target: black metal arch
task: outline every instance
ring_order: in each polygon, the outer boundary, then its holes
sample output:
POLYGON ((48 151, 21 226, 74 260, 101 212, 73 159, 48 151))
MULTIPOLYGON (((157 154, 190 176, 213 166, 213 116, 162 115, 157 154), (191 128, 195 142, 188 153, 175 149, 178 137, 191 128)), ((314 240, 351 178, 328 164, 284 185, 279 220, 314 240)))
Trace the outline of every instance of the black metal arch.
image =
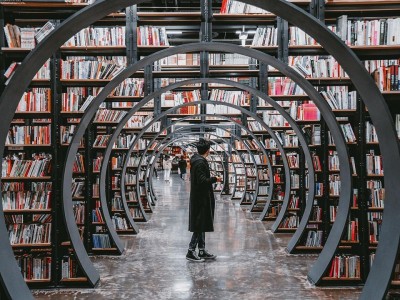
MULTIPOLYGON (((236 148, 232 146, 232 148, 238 156, 243 166, 245 169, 245 165, 242 158, 236 148)), ((212 127, 219 128, 223 128, 217 125, 206 124, 208 125, 203 125, 203 127, 214 128, 212 127)), ((191 132, 189 133, 183 132, 182 135, 191 135, 202 134, 198 132, 191 132)), ((195 125, 191 125, 184 128, 197 128, 201 125, 197 124, 195 125)), ((157 153, 157 159, 161 152, 166 146, 160 148, 158 155, 157 153)), ((217 135, 218 134, 213 133, 208 133, 211 135, 217 136, 223 140, 226 138, 222 138, 217 135)), ((238 136, 232 133, 232 136, 238 139, 239 140, 243 140, 238 136)), ((250 155, 252 155, 251 152, 247 146, 246 144, 245 146, 250 155)), ((169 136, 166 136, 161 142, 161 143, 169 138, 169 136)), ((177 139, 174 139, 169 143, 166 144, 168 145, 176 140, 177 139)), ((234 189, 233 194, 235 193, 236 185, 236 181, 234 189)), ((233 168, 236 169, 235 165, 233 163, 233 168)), ((245 181, 247 182, 247 175, 245 181)), ((253 160, 254 162, 254 158, 253 156, 253 160)), ((169 134, 172 135, 172 134, 173 133, 169 134)))
MULTIPOLYGON (((260 0, 244 0, 242 1, 262 8, 272 12, 286 19, 314 37, 328 52, 334 56, 352 78, 355 85, 368 107, 382 144, 381 149, 384 159, 386 187, 386 208, 382 228, 381 239, 373 266, 362 297, 373 294, 376 299, 383 297, 387 290, 394 265, 400 240, 400 231, 398 227, 397 217, 400 210, 400 203, 395 200, 400 191, 398 180, 400 173, 400 147, 396 137, 394 125, 387 107, 381 94, 368 74, 352 51, 320 22, 288 2, 281 0, 264 1, 260 0)), ((0 140, 5 141, 8 128, 23 91, 28 87, 30 80, 45 61, 64 41, 82 28, 89 25, 98 19, 118 9, 143 2, 139 0, 116 0, 112 1, 98 0, 93 4, 83 9, 66 20, 30 53, 16 72, 0 99, 0 110, 4 113, 4 117, 0 120, 0 140)), ((341 234, 347 213, 342 210, 348 209, 350 198, 343 205, 339 205, 338 217, 333 228, 335 238, 331 235, 324 249, 309 275, 310 280, 318 281, 323 274, 332 257, 332 252, 338 245, 337 240, 341 234)), ((12 290, 18 290, 14 287, 23 285, 22 276, 18 276, 18 269, 10 263, 7 268, 1 268, 0 273, 5 284, 5 289, 12 290), (16 274, 15 281, 4 280, 6 274, 16 274)), ((91 267, 89 258, 85 257, 81 263, 88 263, 87 270, 90 270, 89 279, 92 284, 98 281, 98 273, 91 267)), ((77 228, 70 233, 72 242, 77 253, 84 251, 83 245, 75 245, 77 234, 77 228)), ((5 248, 5 261, 12 261, 13 255, 11 247, 7 246, 7 241, 1 240, 5 248)), ((346 181, 345 172, 350 176, 350 169, 348 165, 343 168, 341 163, 341 179, 346 181)), ((0 230, 0 237, 6 236, 5 226, 1 223, 0 230)), ((4 222, 3 211, 0 205, 0 222, 4 222)), ((4 152, 4 143, 0 143, 0 152, 4 152)), ((66 216, 66 222, 72 228, 71 220, 66 216)), ((341 142, 335 138, 335 143, 341 142)))
MULTIPOLYGON (((172 132, 165 136, 163 140, 160 143, 168 139, 173 135, 177 133, 179 134, 183 129, 198 128, 201 126, 204 128, 219 128, 225 131, 227 131, 227 129, 219 125, 203 124, 201 125, 197 124, 195 125, 191 125, 180 128, 179 127, 177 131, 172 132)), ((156 135, 149 144, 151 144, 161 135, 159 134, 165 129, 167 129, 180 122, 184 119, 190 118, 189 117, 180 119, 166 127, 161 130, 160 129, 160 133, 156 135)), ((257 165, 255 161, 254 156, 250 150, 250 148, 244 143, 243 143, 248 153, 252 160, 256 170, 258 169, 256 167, 257 165)), ((232 133, 230 133, 233 137, 243 142, 243 139, 239 136, 232 133)), ((238 152, 239 151, 236 151, 245 169, 247 167, 246 166, 243 161, 243 160, 238 152)), ((127 165, 127 159, 125 159, 124 166, 127 165)), ((146 154, 148 149, 146 149, 142 157, 146 154)), ((213 135, 218 137, 218 135, 210 133, 207 134, 213 135)), ((257 143, 258 146, 262 147, 261 143, 257 143)), ((142 158, 139 162, 139 166, 141 164, 142 160, 142 158)), ((247 183, 247 174, 245 174, 246 179, 245 180, 247 183)), ((121 181, 121 185, 123 185, 125 181, 121 181)), ((257 189, 258 187, 258 177, 257 179, 257 189)), ((190 134, 194 134, 191 131, 190 134)), ((214 115, 217 116, 218 118, 218 115, 214 115)), ((265 151, 262 152, 265 153, 265 151)))
MULTIPOLYGON (((176 86, 178 87, 184 84, 207 83, 218 83, 232 86, 249 92, 263 99, 279 112, 288 122, 299 138, 300 144, 303 149, 307 163, 309 167, 309 178, 314 180, 315 175, 314 167, 312 161, 312 157, 302 131, 296 122, 285 110, 266 94, 248 86, 228 80, 203 78, 189 81, 184 81, 173 85, 168 86, 162 89, 164 92, 172 89, 176 86)), ((123 118, 110 139, 106 151, 105 159, 103 161, 102 167, 106 167, 106 163, 108 162, 111 150, 109 145, 112 145, 116 140, 118 135, 124 126, 120 124, 125 124, 134 113, 146 103, 148 98, 152 99, 157 96, 160 91, 158 91, 149 95, 128 112, 126 116, 123 118)), ((307 223, 311 215, 315 191, 315 185, 310 183, 306 207, 303 216, 298 228, 291 241, 295 240, 293 248, 298 243, 305 230, 307 223)), ((289 202, 290 196, 288 191, 286 189, 285 198, 282 205, 282 208, 277 218, 272 227, 272 231, 276 231, 279 225, 282 221, 285 215, 289 202)), ((269 198, 260 217, 261 221, 265 216, 267 214, 271 199, 269 198)), ((105 197, 105 186, 100 191, 100 195, 105 197)), ((101 176, 101 182, 103 180, 101 176)), ((105 173, 103 177, 105 178, 105 173)), ((145 214, 142 208, 143 213, 145 214)))
MULTIPOLYGON (((244 109, 228 103, 205 100, 182 104, 169 109, 161 114, 146 125, 137 136, 135 140, 130 147, 127 153, 122 169, 122 173, 126 173, 128 158, 131 154, 137 142, 140 138, 151 125, 156 122, 169 113, 179 108, 189 106, 200 104, 202 103, 207 104, 221 105, 238 108, 239 110, 243 110, 248 112, 244 109)), ((277 144, 279 149, 283 154, 283 163, 285 170, 285 176, 289 176, 289 184, 290 182, 290 176, 287 158, 286 159, 285 151, 279 141, 276 137, 273 131, 267 126, 265 127, 277 144)), ((259 146, 264 155, 268 156, 265 150, 260 142, 256 138, 252 132, 246 127, 241 124, 234 123, 249 133, 251 135, 259 146)), ((269 175, 272 179, 270 182, 270 192, 268 196, 268 204, 272 197, 273 184, 272 168, 269 160, 267 160, 269 175)), ((121 193, 122 201, 126 201, 125 195, 124 182, 124 178, 121 178, 121 193)), ((231 119, 222 115, 212 115, 230 122, 232 121, 231 119)), ((149 144, 153 143, 161 134, 161 130, 150 142, 149 144)), ((189 115, 191 116, 182 117, 179 121, 185 120, 186 119, 193 118, 193 116, 189 115)), ((255 114, 250 113, 252 117, 255 117, 255 120, 259 119, 255 114)), ((148 100, 143 99, 143 101, 149 101, 151 100, 150 96, 148 100)), ((206 114, 199 114, 198 116, 206 116, 206 114)), ((163 129, 171 127, 173 124, 163 128, 163 129)), ((108 160, 110 157, 104 157, 104 160, 108 160)), ((118 124, 122 126, 125 124, 124 123, 118 124)), ((103 168, 102 166, 101 172, 103 172, 103 168)), ((266 124, 261 121, 261 124, 266 124)), ((178 85, 183 82, 179 82, 178 85)), ((106 197, 105 193, 103 196, 106 197)), ((135 109, 140 109, 139 107, 135 109)))
MULTIPOLYGON (((183 138, 181 136, 176 139, 171 140, 170 142, 163 146, 159 148, 156 158, 157 159, 162 152, 164 148, 178 139, 179 139, 183 138)), ((183 131, 182 136, 187 135, 195 135, 202 134, 198 132, 194 133, 188 133, 184 132, 183 131)), ((239 157, 240 157, 240 155, 236 148, 232 146, 232 148, 239 157)), ((222 138, 217 135, 213 133, 208 133, 211 135, 217 136, 223 140, 225 140, 225 138, 222 138)), ((197 123, 196 125, 192 125, 191 128, 198 128, 199 125, 197 123)), ((208 125, 205 127, 215 127, 215 125, 206 124, 208 125)), ((169 138, 167 137, 161 141, 161 143, 169 138)), ((220 146, 220 145, 211 140, 211 142, 213 142, 217 145, 220 146)), ((243 166, 244 165, 243 160, 240 158, 242 162, 243 166)), ((236 169, 236 168, 233 163, 233 168, 236 169)), ((235 188, 233 189, 236 189, 236 184, 235 182, 235 188)), ((224 175, 226 176, 225 172, 224 170, 224 175)), ((155 166, 152 166, 152 170, 153 168, 155 166)), ((225 153, 227 152, 224 149, 225 153)), ((227 142, 228 144, 230 143, 228 142, 227 142)))
MULTIPOLYGON (((87 126, 101 102, 106 98, 119 83, 147 65, 164 57, 179 53, 193 52, 198 51, 213 51, 232 52, 242 54, 253 58, 272 66, 297 83, 309 96, 312 101, 316 104, 325 120, 337 147, 339 159, 341 165, 340 176, 342 182, 337 217, 327 241, 325 245, 329 245, 328 249, 324 248, 322 258, 316 261, 324 264, 322 267, 316 268, 320 271, 318 280, 322 277, 325 271, 328 267, 333 256, 340 241, 341 236, 346 224, 352 193, 352 180, 347 146, 343 134, 329 105, 305 78, 304 78, 295 70, 274 58, 257 50, 245 48, 233 44, 217 43, 207 43, 203 42, 178 46, 166 49, 150 55, 127 68, 119 74, 109 83, 103 89, 93 101, 83 116, 72 141, 78 141, 83 134, 82 126, 87 126), (330 255, 329 259, 326 257, 330 255)), ((63 187, 66 187, 68 182, 72 179, 72 170, 70 175, 65 172, 63 187)), ((64 188, 63 192, 64 202, 70 202, 70 197, 64 188)), ((117 234, 113 233, 113 228, 109 228, 110 232, 115 241, 119 240, 117 234)), ((104 216, 106 222, 109 217, 104 216)), ((313 280, 311 274, 309 279, 313 280)), ((67 163, 66 166, 71 165, 67 163)), ((286 168, 285 171, 289 172, 286 168)))

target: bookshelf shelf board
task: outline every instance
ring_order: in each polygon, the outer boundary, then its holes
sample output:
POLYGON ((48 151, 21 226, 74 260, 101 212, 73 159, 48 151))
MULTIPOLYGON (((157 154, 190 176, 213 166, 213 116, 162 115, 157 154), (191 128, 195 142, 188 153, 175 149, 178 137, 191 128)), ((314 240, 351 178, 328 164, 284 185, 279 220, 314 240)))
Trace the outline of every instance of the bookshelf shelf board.
POLYGON ((34 148, 39 147, 52 147, 52 145, 50 144, 7 144, 4 146, 9 147, 36 147, 34 148))
POLYGON ((4 213, 13 213, 11 214, 18 213, 51 213, 52 210, 50 209, 11 209, 13 210, 4 209, 4 213))
POLYGON ((92 225, 105 225, 105 223, 103 222, 92 222, 92 225))
POLYGON ((52 177, 48 176, 44 176, 42 177, 2 177, 1 180, 8 181, 16 181, 23 180, 40 181, 47 181, 52 179, 52 177))
POLYGON ((296 249, 299 250, 321 250, 324 248, 321 246, 314 246, 316 247, 310 246, 296 246, 296 249))
POLYGON ((108 102, 139 102, 144 98, 141 96, 110 96, 106 98, 107 103, 108 102))
POLYGON ((350 244, 352 245, 361 243, 358 241, 353 241, 341 240, 340 243, 344 245, 348 245, 350 244))
POLYGON ((279 231, 286 232, 292 232, 296 231, 297 228, 281 228, 279 227, 276 232, 277 233, 281 232, 279 231))
POLYGON ((35 283, 47 283, 51 282, 51 279, 49 278, 47 279, 30 279, 32 280, 25 279, 25 282, 28 283, 34 284, 35 283))
POLYGON ((278 200, 274 199, 270 201, 273 202, 279 202, 277 203, 282 202, 284 201, 282 200, 278 200))
POLYGON ((368 210, 371 211, 384 211, 384 207, 368 207, 368 210))
POLYGON ((116 251, 119 249, 115 248, 92 248, 92 251, 100 251, 98 252, 103 251, 116 251))
POLYGON ((37 243, 35 244, 11 244, 13 248, 32 248, 41 247, 39 248, 46 247, 51 247, 51 243, 37 243))
POLYGON ((266 217, 262 220, 267 221, 275 221, 277 217, 278 216, 268 216, 270 217, 266 217))
POLYGON ((300 208, 289 208, 286 210, 291 211, 300 211, 300 208))
POLYGON ((346 277, 337 278, 335 277, 322 277, 322 280, 327 281, 343 281, 341 280, 348 281, 361 281, 361 278, 357 277, 352 278, 346 277))
POLYGON ((66 283, 69 282, 87 282, 88 280, 87 278, 83 277, 78 277, 74 278, 63 278, 59 281, 62 282, 66 283))
POLYGON ((309 220, 309 223, 312 224, 320 224, 323 222, 321 221, 313 220, 309 220))
POLYGON ((379 177, 383 178, 384 176, 384 174, 367 174, 367 177, 379 177))
POLYGON ((9 47, 2 47, 1 50, 5 53, 13 52, 20 53, 28 53, 33 49, 25 48, 9 47))
POLYGON ((49 111, 17 111, 14 115, 15 118, 40 118, 44 117, 51 116, 51 112, 49 111))
POLYGON ((120 229, 122 230, 116 230, 116 232, 121 233, 131 233, 135 231, 132 229, 122 229, 124 230, 120 229))
POLYGON ((1 6, 5 7, 22 8, 71 8, 73 7, 79 9, 87 6, 89 4, 81 3, 74 3, 60 2, 62 3, 56 2, 45 2, 41 1, 35 2, 14 1, 12 2, 1 2, 1 6))
POLYGON ((398 286, 396 287, 400 286, 400 280, 392 280, 391 283, 392 286, 398 286))

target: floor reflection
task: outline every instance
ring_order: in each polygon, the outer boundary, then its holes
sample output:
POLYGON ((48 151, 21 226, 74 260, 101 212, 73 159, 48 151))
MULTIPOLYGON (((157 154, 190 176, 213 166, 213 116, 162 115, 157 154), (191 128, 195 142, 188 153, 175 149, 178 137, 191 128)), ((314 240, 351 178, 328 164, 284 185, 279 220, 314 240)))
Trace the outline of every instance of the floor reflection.
POLYGON ((188 231, 188 208, 190 183, 182 180, 179 175, 173 174, 169 183, 165 182, 162 177, 154 180, 155 191, 157 195, 157 205, 148 223, 140 224, 140 235, 121 237, 127 250, 122 257, 97 257, 93 260, 102 277, 101 282, 96 289, 47 291, 35 291, 36 299, 221 299, 354 299, 358 298, 361 289, 322 289, 311 286, 306 279, 307 270, 314 260, 316 256, 295 256, 286 254, 284 248, 290 237, 286 235, 274 235, 267 229, 269 225, 261 222, 230 201, 223 199, 217 200, 215 219, 215 233, 206 233, 206 247, 218 256, 217 260, 203 263, 194 263, 186 261, 185 256, 191 235, 188 231))

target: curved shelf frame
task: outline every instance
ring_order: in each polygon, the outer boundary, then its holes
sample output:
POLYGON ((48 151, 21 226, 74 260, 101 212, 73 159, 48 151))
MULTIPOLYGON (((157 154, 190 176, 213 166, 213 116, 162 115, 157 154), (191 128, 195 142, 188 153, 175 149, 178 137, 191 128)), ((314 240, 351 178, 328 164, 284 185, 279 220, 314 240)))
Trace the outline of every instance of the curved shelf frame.
MULTIPOLYGON (((400 192, 398 181, 400 173, 400 147, 389 111, 380 92, 354 53, 319 21, 286 1, 280 0, 263 1, 259 0, 244 0, 245 3, 251 4, 272 12, 302 29, 318 41, 344 68, 351 78, 367 106, 378 133, 382 145, 381 150, 384 158, 386 188, 386 208, 383 219, 381 241, 378 247, 375 260, 362 297, 382 298, 386 293, 397 256, 400 239, 400 232, 397 217, 400 210, 400 204, 395 198, 400 192)), ((0 99, 0 108, 4 113, 0 128, 0 140, 5 141, 8 128, 23 91, 28 87, 30 79, 50 55, 68 38, 84 27, 115 10, 143 2, 139 0, 117 0, 113 1, 99 0, 70 17, 44 39, 35 49, 30 52, 13 77, 0 99)), ((309 274, 309 279, 314 282, 319 281, 326 270, 338 245, 348 213, 350 201, 350 193, 343 193, 346 201, 340 202, 338 209, 338 216, 327 241, 326 246, 309 274)), ((88 257, 84 257, 83 244, 74 248, 78 256, 83 255, 84 261, 78 259, 85 272, 88 270, 95 271, 88 257)), ((345 184, 341 187, 347 191, 351 177, 344 176, 350 171, 349 165, 345 163, 341 170, 341 178, 345 184)), ((73 231, 73 243, 78 243, 74 236, 78 237, 77 229, 73 230, 72 218, 66 217, 67 227, 73 231)), ((332 132, 337 146, 343 136, 338 132, 332 132)), ((5 285, 5 289, 10 290, 14 286, 19 286, 23 282, 19 279, 10 286, 5 285)), ((17 273, 19 269, 10 264, 11 268, 6 271, 17 273)), ((4 152, 4 145, 0 142, 0 150, 4 152)), ((1 226, 0 233, 5 233, 5 227, 1 226)), ((3 278, 5 269, 0 269, 0 273, 3 278)), ((6 258, 12 259, 9 250, 6 258)), ((340 160, 345 162, 345 157, 339 156, 340 160)), ((95 272, 88 275, 99 275, 95 272)), ((93 276, 89 276, 92 283, 93 276)), ((68 205, 65 210, 71 209, 68 205)))
MULTIPOLYGON (((153 123, 158 121, 166 115, 173 111, 183 107, 191 106, 203 103, 206 104, 223 105, 236 108, 243 111, 241 112, 247 115, 248 111, 240 107, 235 105, 222 102, 211 101, 207 100, 198 101, 187 103, 182 104, 178 106, 171 108, 161 114, 148 123, 140 132, 136 137, 128 152, 123 165, 122 171, 123 175, 126 171, 128 159, 133 151, 133 149, 137 143, 140 138, 144 135, 147 129, 151 127, 153 123)), ((262 144, 258 141, 253 133, 246 127, 240 124, 234 123, 244 130, 255 139, 257 144, 262 148, 262 144)), ((160 136, 162 131, 171 127, 173 125, 170 125, 161 129, 159 133, 155 136, 149 144, 150 145, 160 136)), ((219 118, 232 122, 231 118, 221 115, 212 115, 219 118)), ((269 127, 264 124, 266 129, 268 130, 272 138, 274 138, 274 133, 269 127)), ((177 122, 180 122, 184 120, 194 118, 190 115, 179 119, 177 122)), ((144 98, 143 101, 149 101, 153 99, 153 95, 148 95, 150 96, 144 98)), ((182 81, 173 85, 178 85, 187 84, 187 81, 182 81)), ((125 179, 121 178, 121 191, 124 186, 124 180, 125 179)), ((159 92, 163 93, 163 90, 170 87, 170 86, 164 88, 159 90, 159 92)), ((124 126, 124 120, 117 126, 124 126)), ((231 135, 242 141, 242 139, 235 135, 231 134, 231 135)), ((199 114, 195 116, 207 116, 207 114, 199 114)), ((241 157, 238 153, 244 167, 246 167, 241 157)), ((128 120, 131 116, 129 111, 129 116, 125 116, 128 120)), ((251 118, 252 117, 258 118, 256 115, 252 114, 251 118)), ((131 111, 141 109, 136 107, 131 111)), ((280 143, 279 142, 275 135, 276 143, 280 143)), ((267 155, 266 151, 262 150, 264 154, 267 155)), ((109 159, 109 157, 104 157, 104 160, 109 159)), ((121 197, 124 197, 124 193, 122 193, 121 197)), ((269 164, 269 167, 272 171, 272 168, 269 164)), ((147 148, 146 151, 142 157, 144 156, 147 151, 147 148)), ((141 162, 140 160, 139 165, 140 167, 141 162)), ((250 151, 248 152, 252 155, 250 151)), ((136 112, 132 112, 133 114, 136 112)), ((236 184, 235 187, 236 190, 236 184)))
MULTIPOLYGON (((160 148, 156 151, 158 151, 157 156, 158 159, 159 155, 161 155, 162 151, 172 143, 183 138, 185 138, 185 135, 197 135, 200 133, 182 133, 182 136, 180 136, 175 139, 171 140, 172 141, 164 145, 160 146, 160 148)), ((216 137, 220 138, 225 141, 225 139, 220 137, 219 136, 215 134, 211 134, 209 133, 211 135, 218 136, 216 137)), ((211 142, 218 146, 221 146, 216 142, 211 140, 211 142)), ((169 137, 167 137, 162 141, 169 139, 169 137)), ((195 127, 199 126, 198 124, 196 125, 193 126, 195 127)), ((224 152, 227 153, 223 148, 222 149, 224 152)), ((207 124, 208 125, 211 127, 213 125, 207 124)), ((235 149, 234 150, 237 154, 237 150, 235 149)), ((228 143, 227 140, 226 143, 228 143)))
MULTIPOLYGON (((136 174, 136 184, 134 188, 136 192, 136 196, 138 200, 138 203, 142 213, 145 220, 146 222, 148 219, 147 213, 152 213, 153 211, 151 204, 147 197, 147 193, 146 191, 146 196, 148 207, 148 212, 146 212, 142 202, 140 199, 141 199, 140 190, 140 173, 145 170, 141 170, 143 160, 147 152, 147 148, 146 150, 145 148, 146 152, 140 155, 140 157, 136 174)), ((123 193, 125 196, 123 201, 126 202, 125 180, 125 176, 122 180, 122 176, 121 178, 121 195, 123 193)), ((126 168, 122 167, 122 174, 125 174, 128 166, 126 164, 126 168)), ((132 144, 136 145, 136 141, 138 141, 138 138, 135 138, 135 142, 132 144)), ((123 165, 124 166, 128 156, 126 156, 123 165)), ((146 176, 145 174, 144 183, 145 185, 146 180, 146 176)), ((144 151, 142 150, 137 150, 140 151, 144 151)), ((146 158, 149 159, 149 156, 146 158)), ((147 173, 147 169, 146 167, 146 171, 147 173)))
MULTIPOLYGON (((203 124, 202 127, 205 128, 219 128, 223 129, 223 128, 217 125, 205 124, 203 124)), ((185 126, 185 130, 187 128, 198 128, 202 125, 197 124, 195 125, 193 125, 185 126)), ((183 132, 182 135, 197 135, 202 133, 194 132, 196 133, 191 132, 186 134, 186 132, 183 132)), ((160 155, 163 149, 176 140, 173 140, 160 149, 158 155, 160 155)), ((223 139, 221 140, 225 140, 225 139, 220 137, 217 135, 213 133, 207 133, 209 134, 217 137, 223 139)), ((232 147, 232 148, 238 156, 239 154, 239 153, 235 147, 232 147)), ((231 133, 231 135, 238 139, 240 139, 240 137, 235 135, 231 133)), ((171 137, 170 136, 166 136, 163 141, 167 140, 171 137)), ((176 131, 170 134, 171 135, 178 133, 180 133, 176 131)))
MULTIPOLYGON (((147 65, 166 56, 181 53, 201 51, 212 51, 233 52, 252 57, 260 61, 270 65, 279 70, 286 76, 291 78, 294 81, 306 92, 319 108, 326 121, 338 148, 339 155, 339 159, 341 163, 341 177, 344 181, 340 198, 344 198, 341 203, 350 202, 352 190, 351 182, 350 161, 344 159, 340 156, 348 157, 348 151, 343 134, 329 106, 309 82, 294 70, 275 58, 256 50, 242 47, 233 44, 217 43, 207 43, 203 42, 178 46, 162 50, 152 54, 130 66, 116 76, 111 82, 106 85, 100 93, 93 101, 89 109, 96 109, 119 83, 147 65)), ((345 218, 337 218, 336 228, 340 228, 342 233, 347 221, 348 210, 347 209, 345 218)), ((340 241, 341 232, 340 235, 335 235, 333 241, 337 247, 340 241)), ((329 267, 330 260, 326 262, 325 269, 329 267)), ((288 179, 290 170, 286 169, 288 179)), ((331 254, 333 258, 336 247, 331 254)), ((86 111, 83 118, 88 117, 86 111)), ((95 112, 92 112, 88 115, 93 116, 95 112)), ((141 103, 137 104, 141 107, 141 103)))

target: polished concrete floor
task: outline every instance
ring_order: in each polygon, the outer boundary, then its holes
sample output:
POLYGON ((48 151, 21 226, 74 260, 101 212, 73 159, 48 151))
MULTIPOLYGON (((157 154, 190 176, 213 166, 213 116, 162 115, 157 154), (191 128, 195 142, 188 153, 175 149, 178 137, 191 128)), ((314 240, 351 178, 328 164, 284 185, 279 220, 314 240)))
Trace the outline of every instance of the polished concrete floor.
POLYGON ((215 232, 206 234, 206 248, 218 256, 217 260, 203 263, 194 263, 186 260, 185 256, 191 235, 187 230, 188 224, 188 209, 189 183, 183 181, 176 175, 172 175, 172 182, 168 184, 161 180, 156 180, 157 206, 149 222, 140 225, 141 229, 139 235, 122 237, 127 252, 121 257, 94 257, 93 261, 101 276, 101 282, 96 289, 45 291, 35 291, 35 299, 94 299, 98 300, 109 299, 278 299, 282 300, 299 299, 357 299, 361 289, 317 288, 309 284, 306 279, 307 270, 316 258, 315 256, 295 256, 286 254, 284 248, 290 236, 284 235, 273 235, 268 229, 268 224, 259 221, 236 204, 228 200, 218 200, 216 205, 215 232))

